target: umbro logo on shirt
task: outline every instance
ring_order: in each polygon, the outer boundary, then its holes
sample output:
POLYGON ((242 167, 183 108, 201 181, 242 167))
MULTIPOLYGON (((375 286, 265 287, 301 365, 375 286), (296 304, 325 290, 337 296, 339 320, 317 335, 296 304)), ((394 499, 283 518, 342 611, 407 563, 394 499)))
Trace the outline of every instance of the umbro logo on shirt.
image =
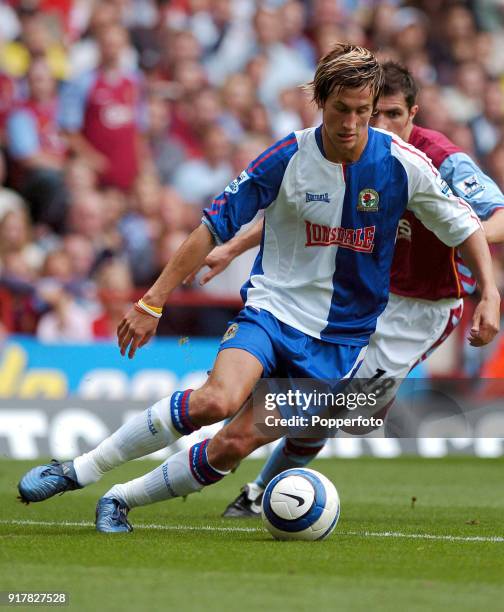
POLYGON ((306 202, 310 202, 314 201, 330 203, 330 198, 328 193, 318 194, 308 193, 307 191, 306 196, 306 202))

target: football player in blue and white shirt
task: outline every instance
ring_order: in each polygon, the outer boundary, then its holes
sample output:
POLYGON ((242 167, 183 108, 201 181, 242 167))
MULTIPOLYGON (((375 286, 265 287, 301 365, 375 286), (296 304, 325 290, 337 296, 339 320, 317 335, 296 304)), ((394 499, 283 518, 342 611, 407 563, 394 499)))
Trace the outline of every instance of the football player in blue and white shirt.
MULTIPOLYGON (((473 320, 472 343, 487 344, 498 332, 500 299, 493 277, 489 250, 478 219, 468 204, 452 196, 427 157, 395 136, 369 128, 369 122, 383 83, 383 70, 368 50, 350 45, 337 45, 319 64, 312 84, 314 99, 323 110, 323 126, 293 133, 266 150, 206 208, 203 222, 184 243, 146 294, 125 316, 118 329, 119 349, 130 357, 154 335, 162 308, 169 294, 203 261, 216 243, 229 241, 241 226, 252 220, 259 210, 264 209, 264 230, 259 254, 243 293, 245 307, 225 334, 209 379, 200 389, 176 391, 131 420, 92 451, 65 463, 56 462, 30 470, 18 486, 24 501, 41 501, 59 492, 88 485, 122 462, 147 455, 206 425, 234 416, 246 401, 260 377, 339 379, 350 377, 359 366, 378 317, 387 303, 391 264, 398 221, 408 208, 447 245, 457 246, 480 285, 481 299, 473 320)), ((127 513, 133 507, 188 494, 223 478, 242 458, 272 438, 256 436, 251 407, 247 406, 211 440, 207 439, 169 457, 162 465, 141 478, 112 487, 97 504, 97 530, 107 532, 130 531, 127 513)))

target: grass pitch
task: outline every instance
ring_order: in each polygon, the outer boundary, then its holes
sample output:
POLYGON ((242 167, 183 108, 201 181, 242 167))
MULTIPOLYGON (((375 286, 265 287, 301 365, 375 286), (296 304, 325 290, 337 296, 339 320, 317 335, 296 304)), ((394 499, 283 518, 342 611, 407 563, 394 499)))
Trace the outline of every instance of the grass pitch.
POLYGON ((466 458, 432 459, 408 458, 390 459, 363 458, 359 459, 322 459, 312 464, 337 485, 342 503, 341 518, 334 534, 325 542, 274 542, 258 520, 226 520, 219 517, 224 506, 236 495, 241 484, 254 477, 261 464, 257 461, 245 461, 236 473, 199 494, 134 510, 130 515, 135 531, 131 534, 111 535, 97 534, 91 524, 96 500, 115 482, 122 482, 154 468, 154 462, 133 462, 113 472, 96 485, 26 507, 15 500, 17 479, 34 463, 0 460, 0 591, 67 591, 72 610, 172 610, 176 611, 271 610, 281 611, 328 610, 414 610, 503 610, 504 595, 504 460, 466 458))

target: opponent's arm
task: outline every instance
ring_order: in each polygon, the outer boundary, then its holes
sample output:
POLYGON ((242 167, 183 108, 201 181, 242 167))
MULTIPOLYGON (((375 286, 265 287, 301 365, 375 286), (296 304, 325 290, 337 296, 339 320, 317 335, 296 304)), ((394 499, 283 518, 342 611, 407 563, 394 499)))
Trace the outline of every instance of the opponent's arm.
MULTIPOLYGON (((458 248, 466 264, 474 275, 479 286, 481 297, 474 314, 469 341, 472 346, 482 346, 490 342, 499 330, 500 310, 500 297, 495 282, 489 248, 481 223, 469 204, 460 198, 455 198, 449 191, 449 187, 442 183, 439 177, 424 168, 421 174, 417 174, 416 189, 407 206, 416 215, 425 226, 436 234, 439 239, 449 246, 458 248)), ((416 166, 411 166, 412 174, 418 170, 416 166)))
POLYGON ((504 195, 499 187, 492 178, 485 174, 473 159, 468 154, 457 152, 448 156, 440 166, 439 170, 443 179, 448 183, 454 194, 468 202, 481 219, 488 243, 497 243, 504 242, 504 195))
MULTIPOLYGON (((206 225, 202 224, 193 231, 180 247, 165 267, 154 284, 147 292, 142 299, 143 303, 150 307, 161 309, 171 293, 195 267, 201 266, 205 258, 214 246, 214 240, 206 225)), ((159 319, 145 311, 139 310, 137 305, 129 310, 120 323, 117 330, 118 342, 121 353, 124 357, 129 346, 128 357, 133 358, 137 349, 145 345, 154 335, 158 325, 159 319)))
POLYGON ((458 248, 465 262, 476 278, 480 290, 481 298, 474 312, 469 339, 471 345, 479 347, 489 343, 495 336, 499 330, 500 320, 500 296, 495 283, 491 258, 486 239, 485 234, 482 230, 477 230, 466 239, 458 248))
POLYGON ((500 243, 504 242, 504 209, 496 210, 488 220, 482 222, 488 244, 500 243))
POLYGON ((204 285, 227 268, 231 261, 246 251, 260 244, 264 222, 263 218, 243 233, 236 236, 228 242, 214 248, 205 259, 202 265, 198 267, 184 280, 184 284, 188 284, 194 281, 196 275, 204 264, 210 268, 202 277, 198 283, 202 286, 204 285))

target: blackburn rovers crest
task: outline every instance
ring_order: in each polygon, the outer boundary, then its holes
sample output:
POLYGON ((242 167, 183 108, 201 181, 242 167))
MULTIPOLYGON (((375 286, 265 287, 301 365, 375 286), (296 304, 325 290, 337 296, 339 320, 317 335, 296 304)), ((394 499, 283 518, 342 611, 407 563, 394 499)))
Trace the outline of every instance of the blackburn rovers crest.
POLYGON ((367 188, 360 191, 358 197, 357 210, 365 212, 374 212, 378 211, 379 198, 379 194, 373 189, 367 188))
POLYGON ((232 339, 236 334, 238 330, 239 325, 236 323, 232 323, 228 328, 222 338, 221 343, 223 343, 228 340, 232 339))

